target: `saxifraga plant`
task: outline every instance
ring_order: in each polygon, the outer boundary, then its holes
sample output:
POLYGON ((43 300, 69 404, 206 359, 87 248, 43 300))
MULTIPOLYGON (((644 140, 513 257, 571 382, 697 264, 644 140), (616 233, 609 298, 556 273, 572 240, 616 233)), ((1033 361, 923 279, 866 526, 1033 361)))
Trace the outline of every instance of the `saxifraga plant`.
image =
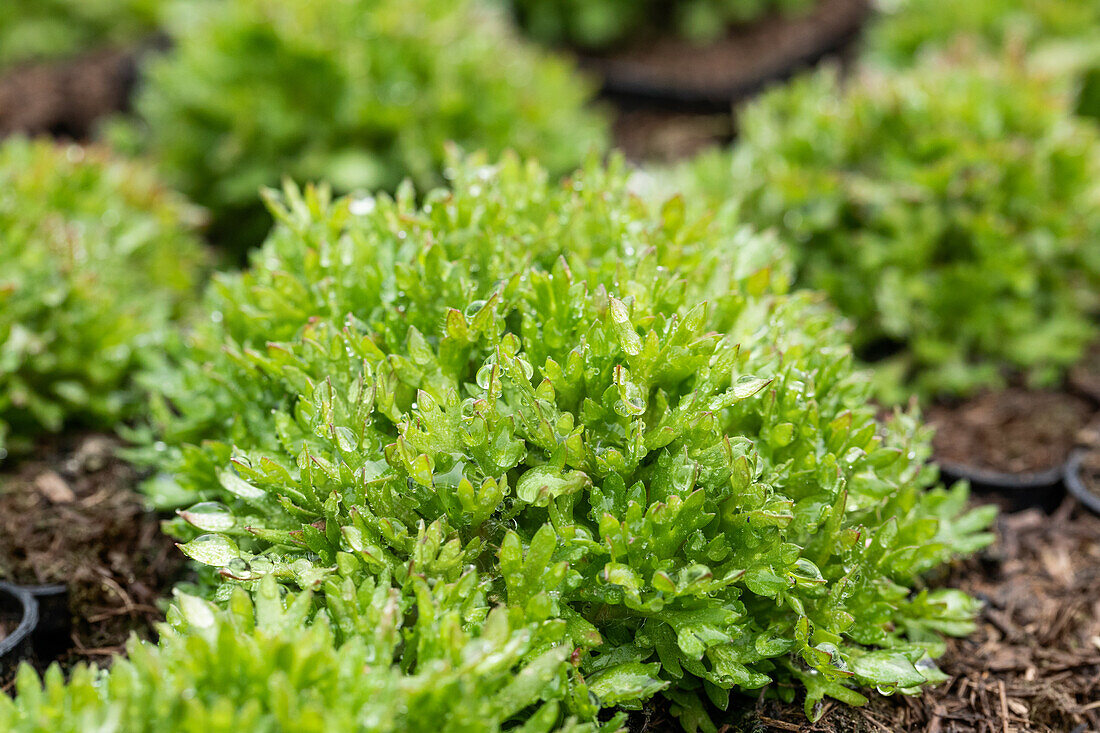
POLYGON ((1074 117, 1064 86, 1011 64, 980 58, 961 66, 931 58, 912 70, 885 76, 869 72, 843 87, 831 69, 767 94, 741 114, 741 139, 732 154, 712 154, 691 165, 688 188, 711 200, 732 202, 742 218, 762 228, 774 228, 793 248, 799 285, 823 290, 855 324, 856 350, 869 351, 886 341, 901 349, 896 357, 879 365, 890 396, 912 389, 924 395, 959 394, 1002 383, 1007 373, 1026 373, 1036 385, 1054 383, 1096 335, 1094 314, 1100 290, 1100 135, 1094 125, 1074 117))
POLYGON ((671 2, 656 0, 505 0, 510 3, 517 19, 530 35, 546 43, 571 45, 590 50, 600 50, 645 38, 649 39, 671 31, 689 40, 704 43, 720 37, 732 26, 756 20, 770 12, 792 13, 808 8, 813 0, 675 0, 671 2))
POLYGON ((868 35, 868 53, 877 61, 900 67, 911 65, 920 54, 943 49, 958 41, 981 44, 992 51, 1011 45, 1035 48, 1056 41, 1093 38, 1100 41, 1100 5, 1072 0, 989 0, 973 3, 957 3, 944 0, 901 0, 871 23, 868 35))
POLYGON ((433 591, 421 580, 415 601, 394 589, 368 582, 359 590, 364 601, 355 619, 318 613, 309 592, 285 596, 270 575, 251 595, 236 588, 223 609, 192 595, 178 594, 157 645, 131 639, 127 657, 116 661, 108 672, 78 664, 66 680, 59 666, 53 665, 41 680, 28 665, 19 670, 15 700, 0 692, 0 727, 8 733, 162 733, 169 731, 203 731, 207 733, 328 733, 335 730, 377 733, 435 730, 445 733, 495 733, 504 729, 529 733, 592 733, 617 729, 619 719, 605 725, 560 718, 561 699, 567 692, 568 648, 557 642, 564 625, 549 623, 514 627, 503 608, 472 624, 461 616, 462 601, 447 597, 469 588, 438 584, 433 591), (340 625, 354 624, 356 633, 341 641, 340 625), (524 710, 524 726, 502 727, 524 710))
POLYGON ((326 180, 338 191, 393 189, 407 177, 424 190, 440 184, 446 144, 496 154, 508 147, 538 158, 557 175, 573 170, 591 150, 606 146, 606 122, 586 106, 592 90, 570 65, 521 41, 495 11, 474 0, 235 0, 231 2, 204 2, 200 11, 173 13, 177 20, 167 24, 174 46, 167 54, 148 63, 135 105, 139 127, 116 127, 115 139, 126 139, 155 159, 173 184, 213 212, 215 240, 237 249, 260 242, 269 221, 258 196, 261 187, 278 185, 284 175, 297 180, 326 180))
POLYGON ((1075 89, 1077 114, 1100 120, 1100 4, 1073 0, 987 0, 983 2, 961 3, 944 0, 902 0, 869 25, 866 56, 877 64, 901 68, 911 65, 922 55, 975 46, 993 53, 1024 54, 1032 64, 1048 73, 1056 73, 1069 79, 1075 89))
POLYGON ((111 158, 104 150, 13 138, 0 145, 0 313, 0 458, 5 453, 4 438, 10 431, 12 448, 26 448, 39 433, 59 430, 68 420, 103 427, 132 414, 138 400, 131 377, 139 365, 164 343, 169 323, 189 300, 197 300, 200 271, 206 258, 192 227, 200 221, 199 211, 159 184, 149 170, 111 158))
POLYGON ((808 294, 786 295, 787 270, 773 241, 688 212, 676 197, 655 210, 626 192, 621 163, 590 167, 558 186, 539 168, 508 157, 496 167, 476 161, 451 167, 452 188, 429 193, 418 207, 412 192, 333 201, 318 189, 271 199, 279 224, 244 274, 218 277, 207 295, 207 322, 190 334, 175 371, 154 377, 164 395, 150 452, 163 471, 149 486, 155 497, 185 505, 175 528, 191 558, 217 568, 225 581, 214 597, 269 576, 304 589, 323 589, 318 602, 340 616, 362 604, 353 589, 379 576, 406 590, 416 579, 453 584, 472 572, 488 606, 505 605, 516 626, 561 620, 578 677, 603 707, 637 708, 658 691, 668 696, 686 729, 714 730, 704 700, 725 709, 731 691, 763 688, 790 700, 799 682, 811 717, 825 696, 862 704, 861 686, 909 692, 943 677, 930 660, 942 649, 941 633, 967 634, 976 603, 958 591, 921 589, 920 575, 988 543, 989 511, 966 512, 966 489, 935 489, 926 432, 908 415, 880 425, 835 318, 808 294))

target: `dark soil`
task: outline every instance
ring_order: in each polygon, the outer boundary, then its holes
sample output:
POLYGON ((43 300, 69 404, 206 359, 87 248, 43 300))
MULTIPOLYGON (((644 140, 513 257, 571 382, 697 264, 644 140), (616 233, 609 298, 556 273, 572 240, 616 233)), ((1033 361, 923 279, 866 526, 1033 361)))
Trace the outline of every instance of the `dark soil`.
POLYGON ((690 158, 705 148, 729 143, 733 138, 733 120, 731 114, 694 115, 651 109, 622 109, 614 122, 613 133, 616 146, 633 162, 672 163, 690 158))
POLYGON ((826 56, 842 52, 855 40, 870 11, 869 0, 821 0, 811 11, 790 16, 772 15, 752 24, 733 28, 727 36, 714 43, 700 46, 672 36, 603 55, 584 57, 583 64, 605 80, 605 92, 610 96, 630 98, 682 109, 686 105, 706 106, 717 111, 728 109, 730 102, 758 91, 763 85, 781 80, 826 56))
POLYGON ((1064 463, 1073 447, 1078 431, 1085 426, 1093 412, 1093 408, 1086 400, 1067 393, 1010 388, 1003 391, 984 393, 970 400, 958 404, 933 406, 928 412, 929 422, 937 429, 934 441, 935 458, 938 462, 1012 474, 1034 473, 1056 468, 1064 463))
POLYGON ((158 605, 184 571, 184 558, 161 531, 158 516, 147 511, 133 490, 137 477, 133 469, 114 455, 117 443, 99 434, 58 442, 0 476, 0 579, 31 585, 66 583, 69 587, 69 607, 72 617, 72 639, 61 645, 63 664, 92 659, 102 664, 121 651, 131 632, 151 639, 154 623, 164 618, 158 605))
POLYGON ((18 133, 33 135, 41 134, 83 140, 90 136, 97 121, 110 114, 126 109, 136 78, 135 53, 131 50, 106 49, 58 62, 25 64, 13 68, 0 75, 0 137, 18 133))

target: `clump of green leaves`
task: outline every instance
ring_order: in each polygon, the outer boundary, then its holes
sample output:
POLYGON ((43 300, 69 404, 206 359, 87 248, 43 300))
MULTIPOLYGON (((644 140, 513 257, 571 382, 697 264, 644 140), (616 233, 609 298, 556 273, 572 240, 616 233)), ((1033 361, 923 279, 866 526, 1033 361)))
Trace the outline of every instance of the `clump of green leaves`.
POLYGON ((712 155, 693 165, 694 189, 713 200, 731 200, 749 222, 776 229, 794 248, 799 284, 823 290, 855 322, 856 347, 872 353, 885 343, 901 352, 879 366, 894 385, 899 377, 920 393, 963 393, 1000 382, 1006 371, 1025 372, 1037 383, 1054 382, 1096 334, 1094 319, 1100 276, 1100 186, 1100 141, 1096 128, 1074 117, 1062 87, 1013 65, 973 62, 961 67, 933 60, 906 72, 883 77, 869 73, 843 88, 831 70, 807 77, 765 96, 741 115, 741 142, 732 155, 712 155))
POLYGON ((339 191, 393 189, 406 177, 425 189, 441 183, 445 148, 449 140, 468 150, 484 149, 496 154, 508 147, 540 158, 554 173, 565 173, 578 165, 590 150, 605 145, 606 126, 597 114, 583 108, 592 91, 567 63, 528 46, 515 37, 499 16, 475 0, 237 0, 204 4, 200 12, 179 12, 169 28, 175 45, 167 55, 149 64, 135 107, 142 123, 136 142, 157 161, 172 183, 213 212, 216 238, 239 246, 258 243, 268 222, 258 197, 260 187, 278 184, 284 175, 300 180, 326 180, 339 191))
POLYGON ((0 6, 0 69, 19 62, 61 58, 102 46, 132 43, 152 33, 157 27, 160 0, 5 0, 0 6))
POLYGON ((947 0, 902 0, 894 4, 871 25, 868 41, 869 53, 878 60, 898 66, 910 65, 920 53, 939 49, 961 40, 980 43, 993 50, 1012 45, 1035 48, 1057 40, 1097 38, 1100 31, 1100 7, 1096 3, 1073 0, 985 0, 981 2, 958 3, 947 0))
POLYGON ((986 0, 982 2, 960 3, 947 0, 902 0, 872 23, 868 34, 867 55, 877 63, 895 67, 905 67, 924 54, 977 47, 986 51, 1026 56, 1031 64, 1047 73, 1056 73, 1070 80, 1077 95, 1077 112, 1100 120, 1100 3, 1071 0, 986 0))
POLYGON ((811 6, 810 0, 676 0, 672 2, 656 0, 510 0, 517 19, 529 34, 546 43, 567 44, 586 49, 597 50, 666 34, 671 31, 696 42, 712 41, 721 36, 732 26, 753 21, 770 12, 793 13, 811 6))
POLYGON ((361 616, 351 619, 316 612, 309 593, 283 596, 271 577, 251 595, 237 588, 223 610, 195 596, 179 594, 157 646, 131 639, 127 659, 118 659, 108 673, 78 665, 67 682, 56 664, 41 681, 28 665, 20 669, 14 701, 0 692, 0 727, 11 733, 47 733, 201 731, 220 733, 279 731, 396 733, 429 729, 449 733, 495 733, 524 710, 526 723, 517 729, 526 733, 590 733, 617 728, 617 720, 605 726, 561 718, 560 701, 566 690, 568 648, 553 644, 553 623, 513 628, 505 610, 495 610, 473 628, 443 597, 455 588, 430 590, 424 582, 413 605, 396 590, 370 583, 359 589, 361 616), (353 623, 358 633, 347 636, 341 626, 353 623))
POLYGON ((0 322, 0 456, 4 453, 4 436, 11 430, 13 447, 22 447, 40 431, 57 431, 69 419, 105 425, 131 413, 136 403, 131 376, 146 355, 163 343, 169 322, 196 293, 199 269, 204 259, 200 244, 186 222, 197 222, 197 211, 158 184, 148 170, 113 159, 100 150, 13 138, 0 145, 0 322))
POLYGON ((510 157, 494 167, 477 160, 451 167, 452 188, 430 192, 418 206, 412 192, 333 201, 321 190, 291 190, 271 202, 279 224, 246 273, 217 278, 207 297, 207 322, 192 332, 174 374, 156 377, 164 394, 152 453, 163 472, 149 487, 160 500, 183 504, 176 528, 190 557, 216 568, 229 584, 250 586, 267 577, 322 593, 319 601, 338 614, 362 604, 347 589, 384 577, 405 590, 417 578, 448 585, 474 576, 486 606, 504 605, 514 625, 560 622, 585 694, 569 697, 568 708, 579 715, 590 693, 604 707, 636 708, 659 691, 671 698, 685 728, 713 730, 706 705, 728 706, 730 690, 763 688, 789 699, 799 682, 812 716, 825 696, 861 704, 860 686, 909 691, 942 678, 930 658, 942 649, 939 633, 967 633, 975 603, 954 590, 918 591, 920 574, 988 542, 989 512, 965 513, 966 489, 934 489, 927 436, 908 416, 880 425, 835 318, 809 294, 786 295, 787 269, 775 241, 687 211, 678 197, 655 209, 627 194, 622 164, 592 165, 562 185, 549 184, 546 172, 510 157))

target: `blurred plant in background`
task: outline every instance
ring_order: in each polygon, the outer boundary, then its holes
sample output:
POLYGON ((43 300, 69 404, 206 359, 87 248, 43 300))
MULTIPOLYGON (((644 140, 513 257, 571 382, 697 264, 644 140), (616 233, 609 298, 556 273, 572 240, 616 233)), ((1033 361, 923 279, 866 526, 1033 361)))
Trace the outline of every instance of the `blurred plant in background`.
POLYGON ((132 372, 163 345, 169 323, 197 293, 200 272, 206 257, 193 229, 201 220, 200 212, 160 185, 150 170, 114 159, 103 150, 13 138, 0 145, 0 454, 4 453, 4 435, 10 432, 11 448, 25 448, 39 432, 60 430, 70 419, 102 427, 131 414, 139 402, 131 380, 132 372))
POLYGON ((175 48, 149 64, 135 106, 140 123, 127 131, 115 129, 115 138, 150 155, 170 181, 213 212, 215 238, 238 248, 259 242, 268 223, 257 193, 264 185, 277 185, 284 175, 301 181, 326 180, 338 191, 392 189, 405 177, 426 189, 441 183, 444 149, 449 140, 468 150, 483 149, 495 154, 507 148, 538 156, 555 175, 570 171, 592 150, 606 146, 606 125, 599 115, 584 108, 593 91, 567 63, 531 48, 515 37, 499 14, 472 0, 235 0, 228 2, 178 5, 168 26, 175 48))
POLYGON ((983 0, 971 2, 952 2, 948 0, 889 0, 881 3, 884 14, 869 26, 867 54, 871 62, 898 68, 911 64, 923 53, 936 52, 963 45, 994 53, 1027 53, 1033 57, 1033 63, 1049 72, 1059 72, 1074 79, 1079 97, 1079 112, 1100 120, 1100 4, 1091 0, 983 0))
POLYGON ((889 74, 868 72, 845 88, 829 70, 770 92, 742 112, 740 141, 731 154, 712 154, 691 165, 688 187, 713 202, 731 201, 745 220, 777 231, 793 247, 799 285, 823 290, 854 323, 855 345, 863 354, 896 347, 901 353, 878 366, 894 397, 902 396, 899 379, 922 393, 964 393, 1001 382, 1006 370, 1025 372, 1037 383, 1054 382, 1096 335, 1095 313, 1100 298, 1100 130, 1073 115, 1066 86, 1027 72, 1015 64, 975 59, 960 65, 932 59, 914 68, 889 74))

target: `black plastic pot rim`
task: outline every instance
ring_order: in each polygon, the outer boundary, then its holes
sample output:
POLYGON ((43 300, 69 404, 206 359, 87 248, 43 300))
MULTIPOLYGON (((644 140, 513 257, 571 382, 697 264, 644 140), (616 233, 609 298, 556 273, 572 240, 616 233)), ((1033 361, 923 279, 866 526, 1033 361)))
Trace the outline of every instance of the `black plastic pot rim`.
POLYGON ((858 40, 870 14, 866 12, 856 24, 831 33, 821 35, 798 53, 793 54, 780 65, 734 82, 714 82, 688 86, 680 84, 650 80, 644 72, 635 73, 633 64, 593 54, 579 53, 582 65, 601 77, 601 92, 603 96, 630 108, 668 109, 675 111, 698 113, 729 113, 732 105, 774 84, 785 82, 797 74, 829 57, 836 55, 858 40))
POLYGON ((1034 508, 1050 513, 1061 504, 1065 496, 1064 475, 1065 465, 1060 465, 1042 472, 1018 473, 1007 473, 947 462, 937 462, 941 473, 945 478, 968 481, 975 493, 1000 497, 1008 502, 1010 511, 1018 511, 1034 508))
POLYGON ((22 619, 15 629, 0 641, 0 665, 7 661, 6 657, 22 648, 30 645, 32 636, 38 624, 39 612, 37 600, 29 589, 0 581, 0 593, 16 600, 22 608, 22 619))
POLYGON ((694 114, 717 113, 729 113, 732 105, 754 95, 775 84, 786 82, 802 71, 839 52, 858 39, 861 29, 855 29, 829 38, 818 47, 790 59, 781 68, 729 85, 705 85, 689 88, 670 83, 664 84, 620 72, 608 72, 600 61, 592 57, 582 57, 582 64, 591 69, 602 78, 601 95, 625 107, 643 109, 664 109, 694 114))
POLYGON ((1091 451, 1079 448, 1073 451, 1065 466, 1064 481, 1068 491, 1082 504, 1095 513, 1100 514, 1100 497, 1091 491, 1082 481, 1080 475, 1083 459, 1091 451))
POLYGON ((1046 489, 1058 486, 1062 481, 1066 464, 1060 464, 1046 470, 1034 472, 1010 473, 991 470, 959 463, 944 461, 935 461, 943 474, 956 479, 965 479, 976 486, 992 489, 1014 490, 1046 489))

